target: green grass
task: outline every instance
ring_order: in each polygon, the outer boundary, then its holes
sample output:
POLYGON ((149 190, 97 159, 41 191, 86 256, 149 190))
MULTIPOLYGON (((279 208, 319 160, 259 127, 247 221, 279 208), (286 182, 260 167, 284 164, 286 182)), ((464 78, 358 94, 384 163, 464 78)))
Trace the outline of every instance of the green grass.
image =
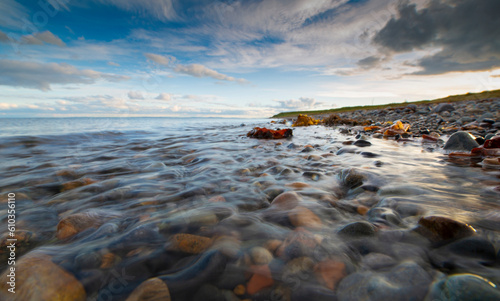
POLYGON ((359 106, 345 107, 333 109, 324 110, 306 111, 284 112, 275 115, 270 118, 280 118, 295 117, 301 114, 305 114, 310 116, 314 115, 329 114, 348 112, 359 110, 369 110, 389 108, 393 108, 404 107, 410 104, 433 104, 447 102, 454 102, 463 101, 478 100, 497 97, 500 97, 500 90, 493 90, 491 91, 485 91, 478 93, 470 93, 459 95, 453 95, 442 98, 431 100, 424 100, 412 102, 397 103, 393 103, 382 105, 375 105, 359 106))

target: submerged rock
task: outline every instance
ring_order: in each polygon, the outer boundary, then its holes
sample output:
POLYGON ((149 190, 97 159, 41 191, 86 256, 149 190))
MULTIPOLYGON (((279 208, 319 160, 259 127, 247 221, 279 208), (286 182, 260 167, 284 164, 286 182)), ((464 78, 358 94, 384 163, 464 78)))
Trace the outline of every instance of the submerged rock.
POLYGON ((425 299, 425 301, 473 301, 477 300, 486 301, 495 301, 500 300, 500 290, 497 289, 493 283, 482 277, 471 274, 459 274, 446 277, 436 282, 431 286, 428 294, 425 299))
POLYGON ((377 273, 370 271, 354 273, 348 276, 341 281, 338 287, 337 294, 339 301, 349 301, 353 300, 362 301, 405 301, 422 300, 426 295, 428 286, 431 282, 432 278, 424 269, 413 261, 404 262, 387 272, 377 273))
POLYGON ((62 240, 67 239, 87 229, 92 228, 98 228, 109 220, 118 217, 117 214, 100 211, 91 211, 80 213, 73 214, 63 219, 58 223, 57 228, 57 238, 62 240))
POLYGON ((125 301, 170 301, 171 299, 169 290, 166 284, 161 279, 157 278, 152 278, 145 281, 136 288, 129 296, 125 301))
POLYGON ((434 243, 444 243, 456 240, 474 235, 476 232, 474 228, 468 225, 454 220, 446 217, 438 216, 428 216, 426 217, 422 217, 418 222, 418 226, 414 230, 414 231, 427 238, 434 243))
POLYGON ((7 283, 11 281, 7 270, 3 274, 0 283, 0 300, 24 301, 29 300, 52 301, 64 301, 69 300, 82 301, 86 301, 86 293, 82 284, 71 274, 51 261, 51 257, 44 254, 30 253, 17 260, 15 272, 15 295, 7 290, 12 287, 7 283))

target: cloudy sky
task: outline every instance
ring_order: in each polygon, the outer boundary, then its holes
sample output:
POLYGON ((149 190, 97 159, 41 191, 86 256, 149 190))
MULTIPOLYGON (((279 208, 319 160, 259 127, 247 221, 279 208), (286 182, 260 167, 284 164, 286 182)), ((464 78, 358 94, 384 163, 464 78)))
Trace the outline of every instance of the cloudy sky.
POLYGON ((73 116, 199 116, 268 117, 281 111, 314 110, 346 106, 422 100, 469 92, 500 89, 500 0, 236 0, 1 0, 0 5, 0 117, 73 116))

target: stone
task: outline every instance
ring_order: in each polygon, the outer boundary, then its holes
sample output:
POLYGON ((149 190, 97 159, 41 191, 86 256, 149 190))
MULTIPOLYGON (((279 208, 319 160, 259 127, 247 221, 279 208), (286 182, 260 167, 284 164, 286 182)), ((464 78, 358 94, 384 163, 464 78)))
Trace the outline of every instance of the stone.
POLYGON ((374 223, 379 222, 389 225, 394 225, 398 226, 402 224, 402 222, 401 218, 398 213, 390 208, 380 207, 375 207, 371 209, 370 209, 367 214, 368 217, 370 222, 374 223))
POLYGON ((299 283, 306 279, 311 279, 309 278, 314 277, 313 273, 315 264, 311 258, 306 256, 301 256, 303 257, 298 257, 291 260, 287 262, 284 268, 281 277, 282 281, 289 286, 295 286, 299 283))
POLYGON ((29 300, 52 301, 72 301, 70 300, 82 301, 86 301, 86 292, 82 284, 71 274, 51 261, 51 257, 47 255, 38 253, 28 253, 16 262, 15 277, 15 295, 7 290, 10 288, 8 274, 8 270, 3 272, 0 282, 0 300, 24 301, 29 300))
POLYGON ((240 284, 241 285, 237 285, 233 290, 234 294, 240 296, 245 294, 246 292, 246 287, 244 285, 240 284))
POLYGON ((371 142, 364 140, 360 140, 362 139, 358 140, 353 143, 355 146, 362 147, 367 147, 372 145, 371 142))
POLYGON ((291 187, 297 189, 302 189, 311 187, 311 185, 303 182, 295 182, 291 183, 288 183, 284 185, 287 187, 291 187))
POLYGON ((340 280, 346 276, 346 267, 343 262, 329 259, 327 259, 316 264, 314 268, 314 272, 319 282, 325 285, 325 286, 333 291, 336 287, 340 280))
POLYGON ((387 255, 380 253, 376 253, 372 252, 363 257, 361 265, 366 268, 374 270, 382 269, 392 267, 396 265, 397 261, 393 258, 387 255))
POLYGON ((458 274, 456 275, 448 276, 433 283, 424 301, 473 301, 477 300, 486 301, 495 301, 500 300, 500 290, 496 288, 494 284, 487 279, 473 274, 458 274))
POLYGON ((274 199, 271 203, 271 208, 275 208, 283 210, 289 210, 294 208, 298 205, 302 198, 295 192, 289 192, 291 191, 282 193, 275 198, 274 199))
POLYGON ((296 227, 316 228, 322 228, 322 222, 320 218, 313 212, 309 209, 302 206, 298 206, 292 210, 288 214, 288 216, 292 225, 296 227))
POLYGON ((313 234, 301 227, 299 227, 289 233, 283 242, 276 251, 276 255, 284 260, 288 260, 299 257, 306 256, 312 253, 318 244, 313 234))
POLYGON ((352 169, 342 169, 338 176, 341 182, 342 186, 343 186, 349 189, 353 189, 358 187, 361 186, 366 178, 365 176, 354 169, 350 168, 352 169))
POLYGON ((226 301, 226 300, 222 291, 216 287, 212 285, 208 284, 204 284, 197 290, 196 294, 192 297, 191 301, 226 301))
POLYGON ((479 145, 476 141, 474 136, 467 132, 459 131, 452 134, 444 146, 443 149, 450 152, 469 152, 473 149, 479 146, 479 145))
POLYGON ((434 113, 451 112, 455 111, 455 109, 452 104, 446 103, 441 103, 437 105, 433 110, 434 113))
POLYGON ((125 301, 170 301, 171 299, 170 293, 168 288, 166 284, 161 279, 157 278, 150 278, 139 285, 128 297, 125 301))
POLYGON ((82 213, 73 214, 63 219, 58 223, 57 227, 57 231, 56 235, 58 239, 63 240, 70 238, 75 235, 81 232, 90 228, 94 228, 96 229, 111 219, 119 216, 119 215, 96 210, 82 213))
POLYGON ((80 187, 89 185, 98 182, 94 180, 89 178, 83 178, 78 180, 67 182, 62 184, 61 192, 62 192, 74 189, 80 187))
POLYGON ((255 265, 265 265, 269 264, 272 260, 273 259, 273 255, 266 248, 260 247, 256 246, 258 247, 254 247, 249 251, 252 260, 255 265))
POLYGON ((212 239, 205 237, 191 234, 183 233, 179 233, 181 234, 176 234, 172 236, 170 240, 170 244, 167 245, 169 249, 186 253, 193 254, 199 254, 203 252, 209 248, 212 244, 212 239))
POLYGON ((251 266, 250 268, 253 274, 247 283, 246 290, 249 295, 252 295, 256 293, 265 288, 270 287, 274 284, 274 281, 271 274, 271 271, 268 265, 263 265, 259 266, 251 266))
POLYGON ((364 221, 360 221, 356 222, 350 223, 344 226, 337 231, 337 234, 341 236, 353 238, 358 238, 363 237, 374 236, 376 232, 375 229, 374 225, 368 222, 364 221))
POLYGON ((338 301, 356 300, 359 301, 405 301, 422 300, 425 296, 427 292, 427 288, 432 281, 432 278, 424 269, 414 262, 410 261, 406 261, 394 267, 390 270, 386 272, 376 272, 370 271, 358 272, 351 274, 343 279, 339 284, 337 290, 338 301))
POLYGON ((474 235, 476 233, 475 229, 471 226, 464 223, 459 222, 449 218, 440 216, 428 216, 420 218, 418 222, 418 226, 413 230, 416 232, 425 237, 434 243, 445 243, 451 241, 456 240, 474 235))

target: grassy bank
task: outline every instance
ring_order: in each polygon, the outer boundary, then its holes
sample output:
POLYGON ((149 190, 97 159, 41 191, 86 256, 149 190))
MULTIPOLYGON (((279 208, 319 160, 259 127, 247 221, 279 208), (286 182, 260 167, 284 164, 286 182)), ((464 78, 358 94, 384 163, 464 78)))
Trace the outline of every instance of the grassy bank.
POLYGON ((347 112, 358 110, 368 110, 388 108, 404 107, 410 104, 427 104, 449 102, 453 102, 469 100, 478 100, 496 97, 500 97, 500 90, 494 90, 490 91, 485 91, 478 93, 470 93, 459 95, 454 95, 432 100, 424 100, 412 102, 397 103, 393 103, 382 105, 375 105, 359 106, 345 107, 325 110, 307 111, 283 112, 275 115, 270 118, 278 118, 295 117, 300 114, 315 115, 329 114, 347 112))

